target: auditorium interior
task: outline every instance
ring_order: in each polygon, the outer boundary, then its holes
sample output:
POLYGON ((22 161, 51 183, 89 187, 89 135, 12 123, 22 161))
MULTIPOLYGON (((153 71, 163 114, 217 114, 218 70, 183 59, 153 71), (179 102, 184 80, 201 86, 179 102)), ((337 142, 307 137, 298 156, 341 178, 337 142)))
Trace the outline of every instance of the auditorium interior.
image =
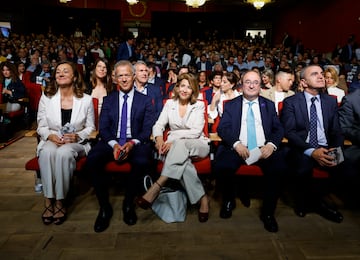
MULTIPOLYGON (((185 222, 165 223, 150 210, 135 209, 138 219, 136 225, 129 226, 123 222, 122 204, 124 196, 124 185, 127 173, 111 173, 110 198, 114 211, 109 228, 101 233, 94 233, 94 222, 99 210, 98 202, 89 177, 82 171, 72 179, 71 199, 66 222, 61 225, 44 225, 41 219, 44 203, 43 194, 36 189, 39 175, 35 172, 27 170, 24 165, 35 156, 38 140, 36 132, 36 120, 20 126, 8 138, 4 137, 6 129, 0 124, 0 221, 2 225, 0 235, 0 259, 152 259, 193 259, 224 260, 233 259, 258 260, 360 260, 360 206, 347 206, 342 196, 347 191, 339 190, 330 194, 326 199, 335 205, 345 217, 342 223, 331 222, 314 213, 299 218, 294 212, 290 186, 284 186, 275 213, 279 226, 279 231, 275 233, 266 232, 259 217, 264 184, 262 176, 237 176, 238 183, 246 183, 250 196, 250 205, 245 205, 240 197, 236 197, 236 206, 230 219, 220 218, 221 197, 211 174, 200 177, 210 198, 209 220, 205 223, 199 223, 197 206, 188 206, 185 222)), ((257 0, 206 0, 201 6, 191 7, 186 2, 204 2, 200 0, 141 0, 131 4, 124 0, 13 0, 1 2, 0 15, 1 39, 8 38, 8 34, 27 35, 63 35, 70 39, 78 27, 86 35, 90 35, 96 23, 102 27, 102 39, 115 39, 119 42, 123 41, 129 31, 140 39, 180 39, 206 41, 213 38, 235 42, 251 35, 262 34, 265 45, 276 46, 282 43, 285 35, 290 35, 294 42, 299 41, 310 50, 314 50, 330 56, 336 47, 345 45, 351 36, 360 44, 360 0, 264 0, 264 6, 257 8, 252 4, 257 0)), ((318 178, 314 182, 326 182, 327 178, 318 178)), ((360 198, 354 198, 355 204, 360 198)))

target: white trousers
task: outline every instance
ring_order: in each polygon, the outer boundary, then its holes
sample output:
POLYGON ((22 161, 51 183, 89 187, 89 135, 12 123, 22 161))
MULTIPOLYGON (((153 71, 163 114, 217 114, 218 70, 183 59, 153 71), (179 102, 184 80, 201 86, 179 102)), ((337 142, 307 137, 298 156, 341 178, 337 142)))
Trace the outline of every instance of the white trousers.
POLYGON ((204 158, 209 154, 210 148, 206 140, 196 139, 179 139, 174 141, 165 159, 164 165, 161 174, 170 178, 179 180, 184 188, 187 194, 191 204, 196 204, 205 193, 202 183, 197 174, 196 169, 192 163, 191 157, 199 157, 204 158))
POLYGON ((44 145, 39 152, 39 163, 44 195, 47 198, 54 198, 57 200, 65 199, 70 187, 70 182, 74 171, 76 167, 76 158, 80 157, 85 156, 85 150, 83 145, 76 143, 65 144, 61 146, 57 146, 54 142, 48 141, 44 145))

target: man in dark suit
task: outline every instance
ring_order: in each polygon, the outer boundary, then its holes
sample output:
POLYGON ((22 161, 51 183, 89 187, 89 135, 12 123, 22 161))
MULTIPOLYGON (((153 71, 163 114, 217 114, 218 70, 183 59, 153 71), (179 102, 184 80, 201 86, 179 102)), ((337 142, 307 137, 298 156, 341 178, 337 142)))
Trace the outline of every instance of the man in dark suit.
POLYGON ((128 32, 126 35, 126 37, 125 41, 120 44, 118 48, 117 53, 116 59, 117 61, 124 60, 128 60, 130 61, 135 59, 136 57, 134 45, 135 45, 135 37, 132 32, 128 32))
POLYGON ((351 203, 351 206, 360 207, 359 184, 360 186, 360 116, 360 89, 358 89, 353 92, 348 94, 343 97, 341 105, 339 109, 339 118, 342 132, 347 140, 351 141, 351 146, 344 148, 344 154, 346 165, 346 170, 343 172, 347 174, 343 177, 347 178, 346 189, 345 191, 347 196, 345 203, 351 203))
POLYGON ((157 87, 152 84, 148 84, 149 75, 149 71, 148 67, 145 62, 140 60, 141 61, 137 61, 134 65, 135 71, 135 78, 134 85, 136 90, 141 93, 150 97, 151 97, 152 103, 154 105, 155 113, 155 120, 157 119, 160 114, 161 111, 163 106, 163 98, 162 96, 160 87, 157 87))
POLYGON ((206 71, 206 75, 209 76, 211 73, 212 69, 212 65, 210 61, 207 58, 206 54, 202 53, 200 57, 200 61, 197 62, 196 65, 197 72, 204 71, 206 71))
POLYGON ((160 90, 161 98, 162 98, 164 94, 163 91, 165 87, 165 82, 162 78, 157 75, 157 68, 158 68, 154 62, 148 62, 147 64, 149 71, 149 77, 147 83, 152 87, 161 89, 160 90))
POLYGON ((132 64, 128 61, 123 60, 115 64, 115 77, 119 87, 119 91, 115 91, 105 97, 103 103, 99 121, 99 131, 100 139, 97 144, 93 147, 88 155, 86 168, 87 172, 91 174, 95 191, 100 207, 99 213, 95 222, 94 228, 95 232, 103 232, 109 225, 113 212, 109 199, 108 184, 108 176, 104 171, 104 167, 107 162, 117 159, 119 154, 123 154, 120 160, 127 160, 131 165, 131 172, 128 177, 125 187, 125 195, 123 203, 123 219, 126 224, 133 225, 137 222, 137 217, 135 211, 134 198, 141 192, 143 173, 144 175, 151 165, 152 152, 152 148, 150 139, 152 127, 155 122, 153 105, 149 97, 140 93, 134 89, 134 70, 132 64), (125 109, 124 102, 127 106, 125 109))
POLYGON ((278 232, 278 226, 274 214, 279 194, 280 178, 285 169, 284 156, 279 148, 284 134, 283 128, 276 113, 275 106, 273 102, 258 95, 261 89, 261 79, 259 74, 254 71, 247 71, 243 77, 243 95, 226 102, 224 108, 224 112, 218 127, 218 133, 222 140, 215 157, 214 171, 217 175, 223 197, 223 201, 220 213, 220 218, 230 218, 235 207, 235 196, 236 192, 235 187, 235 172, 241 165, 254 163, 261 167, 264 174, 265 182, 265 190, 263 198, 263 204, 260 217, 264 224, 265 229, 270 232, 278 232), (249 156, 257 158, 252 162, 248 162, 249 156), (249 132, 257 134, 253 137, 249 132), (255 127, 251 132, 251 126, 255 127))
POLYGON ((339 122, 337 100, 323 92, 325 85, 325 81, 323 71, 321 67, 317 65, 311 65, 302 69, 300 75, 301 83, 304 88, 304 92, 300 92, 293 96, 286 98, 283 103, 283 108, 281 114, 281 121, 285 130, 285 136, 288 140, 288 145, 290 149, 289 156, 289 161, 292 171, 295 175, 293 179, 295 184, 295 212, 298 216, 303 217, 309 212, 313 210, 325 218, 339 223, 343 220, 343 216, 335 209, 329 206, 322 198, 326 193, 325 186, 320 184, 316 189, 312 190, 312 173, 314 166, 325 167, 334 178, 336 173, 340 172, 339 166, 333 161, 334 158, 328 154, 333 148, 342 146, 344 139, 342 135, 339 122), (315 120, 310 119, 314 117, 315 120))

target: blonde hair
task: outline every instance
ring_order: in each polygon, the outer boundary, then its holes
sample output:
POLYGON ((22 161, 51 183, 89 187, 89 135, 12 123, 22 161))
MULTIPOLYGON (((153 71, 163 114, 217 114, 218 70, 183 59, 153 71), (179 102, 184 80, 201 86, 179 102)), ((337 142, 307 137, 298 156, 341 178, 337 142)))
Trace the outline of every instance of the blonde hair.
POLYGON ((195 104, 199 95, 199 90, 197 78, 192 74, 190 73, 184 73, 180 75, 179 75, 177 79, 177 82, 174 88, 174 94, 173 99, 175 100, 179 99, 179 92, 180 82, 185 79, 186 80, 188 81, 190 86, 192 90, 192 93, 190 99, 190 104, 195 104))
POLYGON ((334 80, 335 84, 335 86, 339 85, 339 78, 337 70, 333 67, 327 67, 324 72, 324 76, 326 76, 326 73, 330 73, 333 80, 334 80))

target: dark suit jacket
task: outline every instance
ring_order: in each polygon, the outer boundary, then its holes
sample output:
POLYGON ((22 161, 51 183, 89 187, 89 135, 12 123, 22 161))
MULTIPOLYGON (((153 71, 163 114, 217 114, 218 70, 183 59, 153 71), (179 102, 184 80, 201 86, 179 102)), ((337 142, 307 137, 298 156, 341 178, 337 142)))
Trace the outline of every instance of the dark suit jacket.
MULTIPOLYGON (((212 67, 212 66, 211 62, 207 60, 205 63, 205 67, 206 67, 205 71, 209 72, 210 71, 211 73, 212 67)), ((202 61, 201 63, 200 61, 196 63, 196 67, 198 72, 201 71, 201 67, 202 61)))
POLYGON ((339 109, 339 118, 342 131, 347 139, 351 141, 355 145, 360 146, 360 89, 359 89, 347 95, 342 99, 342 103, 339 109))
MULTIPOLYGON (((163 97, 161 91, 161 86, 158 84, 157 86, 155 80, 155 84, 151 83, 148 83, 147 86, 147 94, 150 98, 151 97, 152 104, 154 105, 155 113, 155 120, 157 119, 161 112, 163 107, 163 97)), ((159 84, 159 81, 158 82, 159 84)))
MULTIPOLYGON (((155 123, 154 112, 154 106, 152 105, 151 98, 136 91, 134 91, 134 95, 133 102, 131 109, 131 134, 133 139, 137 139, 142 143, 146 143, 150 141, 151 131, 152 133, 152 127, 155 123)), ((111 140, 117 140, 116 136, 119 122, 119 91, 114 91, 104 98, 99 121, 99 133, 100 137, 103 141, 107 143, 111 140)))
MULTIPOLYGON (((222 138, 222 142, 225 146, 232 147, 235 142, 239 140, 240 133, 241 127, 242 107, 243 101, 243 97, 242 95, 228 101, 224 103, 224 112, 219 124, 218 129, 218 135, 222 138)), ((281 143, 284 133, 284 131, 276 112, 274 103, 267 99, 260 96, 259 99, 259 103, 261 116, 265 137, 265 142, 271 142, 278 147, 281 143)))
POLYGON ((129 60, 134 57, 135 57, 135 50, 133 46, 131 46, 132 52, 132 56, 129 55, 129 52, 126 40, 125 42, 121 43, 118 48, 117 53, 116 59, 117 61, 124 60, 129 60))
MULTIPOLYGON (((26 96, 26 89, 24 85, 20 79, 18 79, 14 82, 13 80, 8 86, 7 89, 12 91, 12 96, 11 96, 7 94, 2 94, 2 92, 0 92, 0 95, 2 95, 2 98, 0 98, 1 102, 0 103, 4 103, 9 102, 13 103, 14 102, 16 103, 17 100, 26 96)), ((0 88, 1 90, 4 88, 5 84, 4 80, 1 84, 0 88)))
POLYGON ((208 88, 201 89, 200 92, 204 94, 203 95, 207 101, 208 104, 211 104, 213 95, 213 88, 211 87, 206 87, 208 88))
MULTIPOLYGON (((281 121, 285 129, 285 137, 288 139, 289 145, 298 149, 302 152, 312 147, 306 142, 309 130, 309 119, 305 96, 304 93, 298 93, 283 100, 283 108, 281 114, 281 121)), ((338 107, 336 99, 335 99, 327 94, 320 93, 320 97, 325 134, 329 147, 335 147, 342 146, 344 139, 340 127, 338 113, 338 107)))

